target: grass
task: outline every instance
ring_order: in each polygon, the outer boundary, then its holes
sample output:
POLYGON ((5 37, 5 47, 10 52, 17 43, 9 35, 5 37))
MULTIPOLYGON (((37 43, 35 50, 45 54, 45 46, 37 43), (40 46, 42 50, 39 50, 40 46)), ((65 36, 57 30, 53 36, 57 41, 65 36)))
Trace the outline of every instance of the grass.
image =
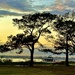
POLYGON ((51 72, 46 70, 44 72, 42 69, 34 67, 20 67, 16 66, 18 67, 14 66, 0 66, 0 75, 51 75, 49 74, 54 75, 56 75, 51 72))
POLYGON ((70 67, 62 66, 39 66, 29 67, 23 66, 25 67, 19 66, 0 66, 0 75, 75 75, 75 66, 68 66, 70 67))
MULTIPOLYGON (((0 75, 75 75, 75 63, 74 62, 70 62, 70 64, 73 64, 73 65, 67 67, 63 65, 53 65, 49 63, 42 63, 41 61, 40 63, 37 63, 38 62, 34 63, 35 65, 34 67, 22 66, 22 64, 24 64, 24 63, 21 62, 20 63, 17 63, 17 62, 16 63, 6 63, 4 64, 2 63, 0 64, 0 75), (18 64, 17 66, 16 64, 18 64), (9 64, 9 65, 8 64, 9 64), (21 65, 21 66, 20 66, 21 65)), ((26 62, 25 64, 27 64, 26 62)))
MULTIPOLYGON (((48 70, 46 71, 50 71, 56 75, 75 75, 75 66, 68 66, 70 67, 62 66, 46 66, 40 67, 41 66, 37 67, 45 71, 48 70)), ((51 75, 51 74, 50 73, 50 75, 51 75)))

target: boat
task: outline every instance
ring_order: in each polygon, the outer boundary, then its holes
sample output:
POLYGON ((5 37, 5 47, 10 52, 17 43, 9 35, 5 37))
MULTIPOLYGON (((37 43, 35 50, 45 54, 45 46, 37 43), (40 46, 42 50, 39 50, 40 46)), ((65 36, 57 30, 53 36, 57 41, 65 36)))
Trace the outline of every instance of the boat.
POLYGON ((50 54, 50 56, 46 57, 43 58, 43 61, 47 62, 51 62, 55 60, 53 58, 50 54))

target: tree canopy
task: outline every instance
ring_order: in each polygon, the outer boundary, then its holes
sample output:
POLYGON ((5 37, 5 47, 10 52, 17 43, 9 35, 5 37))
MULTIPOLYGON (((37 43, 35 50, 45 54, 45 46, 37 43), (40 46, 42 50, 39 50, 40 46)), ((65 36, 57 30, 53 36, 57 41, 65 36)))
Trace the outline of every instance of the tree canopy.
POLYGON ((68 53, 72 54, 73 53, 75 52, 75 23, 74 18, 70 18, 69 15, 69 13, 68 13, 64 16, 58 17, 56 22, 55 23, 55 28, 57 32, 58 32, 60 36, 59 37, 56 41, 56 45, 57 43, 58 45, 54 47, 58 50, 64 50, 65 48, 66 52, 66 65, 68 66, 69 65, 68 62, 68 53))
POLYGON ((23 30, 23 33, 22 34, 18 34, 15 36, 11 35, 8 37, 8 41, 6 43, 7 48, 9 48, 9 50, 7 51, 19 48, 21 51, 18 53, 21 53, 22 52, 24 47, 29 49, 30 51, 30 55, 31 53, 30 57, 31 61, 30 59, 30 66, 33 66, 33 61, 34 49, 35 43, 39 43, 39 46, 40 44, 42 47, 42 43, 41 45, 40 42, 38 41, 40 37, 41 36, 45 36, 46 34, 50 34, 51 32, 50 27, 51 29, 51 24, 50 23, 58 16, 48 13, 36 13, 34 14, 30 14, 22 16, 22 18, 20 19, 13 19, 13 24, 18 27, 18 28, 23 30))
POLYGON ((19 29, 23 30, 23 33, 18 34, 14 36, 12 35, 11 34, 8 38, 8 41, 3 45, 0 46, 0 52, 3 52, 1 53, 13 50, 18 48, 20 51, 17 53, 21 54, 24 49, 25 48, 29 49, 30 53, 30 66, 33 66, 33 57, 35 48, 35 44, 37 43, 41 46, 43 47, 43 46, 39 41, 40 36, 46 37, 46 41, 47 40, 48 40, 47 38, 50 38, 51 30, 51 28, 52 26, 56 32, 58 32, 58 39, 56 39, 55 44, 55 50, 53 51, 50 49, 44 49, 45 52, 49 52, 47 51, 57 54, 61 54, 63 52, 64 54, 63 50, 62 52, 56 52, 60 50, 60 51, 65 49, 66 51, 65 50, 66 56, 66 63, 67 67, 69 65, 68 62, 68 54, 70 51, 70 55, 71 54, 75 52, 75 25, 74 16, 73 18, 69 18, 68 12, 66 15, 62 16, 58 16, 54 14, 48 13, 47 13, 43 12, 45 13, 40 13, 30 14, 22 16, 22 18, 20 19, 13 19, 13 24, 19 28, 19 29), (51 24, 53 21, 54 23, 53 27, 51 24), (47 35, 48 34, 50 35, 47 35))
POLYGON ((70 17, 69 14, 69 13, 64 14, 66 15, 61 15, 57 16, 56 21, 55 23, 54 21, 54 25, 53 28, 54 26, 54 31, 58 32, 57 37, 56 35, 57 39, 54 41, 55 45, 53 50, 51 49, 44 49, 41 51, 46 52, 51 52, 55 54, 59 54, 64 53, 66 54, 66 66, 68 66, 69 65, 68 60, 68 55, 71 54, 75 53, 75 20, 73 12, 71 15, 74 17, 70 17))

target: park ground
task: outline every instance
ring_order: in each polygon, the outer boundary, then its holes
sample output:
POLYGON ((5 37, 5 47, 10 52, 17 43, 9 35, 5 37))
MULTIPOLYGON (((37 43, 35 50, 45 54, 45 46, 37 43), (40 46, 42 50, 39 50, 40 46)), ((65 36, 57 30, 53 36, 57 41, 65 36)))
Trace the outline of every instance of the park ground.
POLYGON ((69 67, 64 66, 60 65, 62 66, 58 65, 52 66, 54 65, 50 66, 35 66, 31 67, 25 66, 5 66, 7 65, 3 66, 4 65, 0 66, 0 75, 75 75, 75 66, 67 66, 69 67))

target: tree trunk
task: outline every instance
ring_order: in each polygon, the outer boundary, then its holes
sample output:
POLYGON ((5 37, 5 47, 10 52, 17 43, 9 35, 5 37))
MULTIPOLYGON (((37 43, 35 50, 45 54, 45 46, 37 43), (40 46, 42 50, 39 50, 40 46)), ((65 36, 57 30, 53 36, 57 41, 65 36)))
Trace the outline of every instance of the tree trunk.
POLYGON ((66 66, 69 66, 68 57, 68 49, 66 49, 66 66))
POLYGON ((69 66, 68 57, 68 34, 66 37, 66 66, 69 66))
POLYGON ((34 49, 34 44, 32 44, 32 50, 29 52, 31 53, 30 60, 30 66, 33 66, 33 61, 34 49))

